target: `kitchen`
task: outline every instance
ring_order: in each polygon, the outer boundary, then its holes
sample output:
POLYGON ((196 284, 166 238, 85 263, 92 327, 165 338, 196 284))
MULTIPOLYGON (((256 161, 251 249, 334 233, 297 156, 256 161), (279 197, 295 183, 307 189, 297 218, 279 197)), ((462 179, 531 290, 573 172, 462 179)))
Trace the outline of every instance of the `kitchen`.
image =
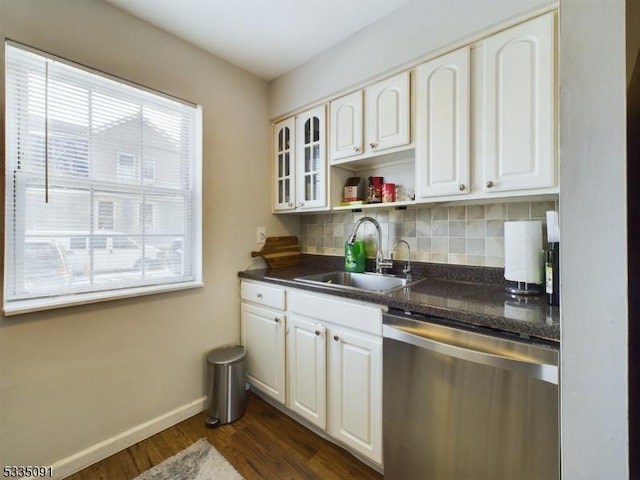
MULTIPOLYGON (((0 322, 0 457, 12 463, 53 463, 203 397, 203 357, 210 348, 239 341, 238 272, 250 263, 249 252, 255 249, 255 226, 265 225, 269 235, 298 234, 298 218, 271 215, 269 178, 271 133, 270 119, 375 76, 399 63, 397 51, 407 52, 408 60, 429 50, 429 46, 412 46, 414 40, 398 35, 398 48, 350 70, 337 63, 337 53, 328 52, 299 70, 269 84, 164 33, 102 2, 17 2, 4 0, 0 5, 0 30, 8 37, 203 105, 205 134, 203 222, 205 288, 5 318, 0 322), (299 83, 320 73, 323 81, 301 88, 299 83), (240 191, 265 201, 247 204, 240 191)), ((560 133, 561 223, 563 243, 562 350, 562 467, 565 478, 625 478, 629 459, 627 444, 626 317, 624 208, 624 52, 625 2, 584 2, 567 0, 560 3, 560 91, 560 133), (584 138, 592 139, 586 150, 584 138), (603 129, 612 135, 598 135, 603 129)), ((395 32, 410 26, 418 31, 410 8, 404 16, 365 33, 367 42, 341 45, 343 62, 364 57, 395 32)), ((503 2, 487 2, 489 12, 506 7, 503 2)), ((529 11, 548 6, 548 2, 528 2, 529 11)), ((505 19, 495 13, 495 22, 505 19)))

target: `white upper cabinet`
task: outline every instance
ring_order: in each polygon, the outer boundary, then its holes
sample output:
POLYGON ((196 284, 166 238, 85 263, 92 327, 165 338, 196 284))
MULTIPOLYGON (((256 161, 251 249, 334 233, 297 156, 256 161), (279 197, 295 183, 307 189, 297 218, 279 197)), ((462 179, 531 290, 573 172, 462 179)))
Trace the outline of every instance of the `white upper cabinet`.
POLYGON ((274 125, 274 172, 273 177, 275 182, 274 189, 274 211, 294 210, 295 206, 295 118, 292 117, 274 125))
POLYGON ((297 200, 296 208, 303 209, 325 207, 327 203, 326 160, 326 129, 325 106, 323 105, 297 115, 296 119, 297 129, 297 160, 296 164, 297 200))
POLYGON ((338 160, 363 154, 363 92, 359 90, 331 102, 330 123, 331 124, 330 133, 331 157, 332 161, 338 160))
POLYGON ((416 104, 416 199, 470 193, 470 48, 466 47, 420 65, 416 70, 417 95, 416 104))
POLYGON ((366 150, 373 152, 404 145, 410 143, 410 72, 406 71, 367 87, 365 91, 365 108, 366 150))
POLYGON ((518 190, 549 188, 556 185, 556 124, 554 120, 556 96, 555 81, 555 17, 553 12, 537 18, 484 39, 484 118, 483 155, 484 189, 486 193, 518 190))
POLYGON ((374 156, 389 149, 407 145, 411 142, 410 127, 411 98, 410 85, 410 72, 406 71, 357 91, 332 101, 330 105, 330 145, 332 163, 342 163, 361 158, 374 156))
POLYGON ((326 143, 326 120, 325 105, 308 110, 274 125, 274 200, 273 207, 275 212, 292 211, 299 211, 309 209, 319 210, 327 207, 327 166, 326 143))

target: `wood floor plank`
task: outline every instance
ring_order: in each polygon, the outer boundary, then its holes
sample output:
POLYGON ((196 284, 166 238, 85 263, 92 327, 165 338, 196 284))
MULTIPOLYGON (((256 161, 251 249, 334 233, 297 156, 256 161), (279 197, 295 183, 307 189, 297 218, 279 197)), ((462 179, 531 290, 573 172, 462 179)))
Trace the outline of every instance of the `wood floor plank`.
POLYGON ((381 475, 343 449, 306 428, 253 393, 249 392, 247 410, 244 416, 235 422, 212 429, 205 425, 206 412, 194 416, 172 427, 142 441, 69 477, 68 480, 130 480, 139 474, 181 451, 201 438, 206 438, 236 469, 247 480, 278 479, 340 480, 344 479, 381 480, 381 475))

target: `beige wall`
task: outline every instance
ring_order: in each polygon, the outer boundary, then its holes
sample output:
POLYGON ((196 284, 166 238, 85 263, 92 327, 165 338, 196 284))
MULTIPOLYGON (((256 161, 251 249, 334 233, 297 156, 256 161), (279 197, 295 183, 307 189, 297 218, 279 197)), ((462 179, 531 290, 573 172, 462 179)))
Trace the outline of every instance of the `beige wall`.
MULTIPOLYGON (((0 35, 202 105, 204 122, 203 195, 203 288, 0 319, 0 465, 51 465, 172 411, 202 400, 204 394, 206 353, 214 347, 239 342, 238 271, 250 263, 250 251, 257 249, 255 227, 264 224, 269 235, 296 233, 280 223, 292 221, 270 215, 269 151, 271 138, 266 83, 98 0, 0 0, 0 35)), ((4 91, 4 71, 0 70, 0 91, 4 91)), ((4 49, 0 49, 0 69, 4 68, 4 49)), ((4 99, 0 108, 4 127, 4 99)))

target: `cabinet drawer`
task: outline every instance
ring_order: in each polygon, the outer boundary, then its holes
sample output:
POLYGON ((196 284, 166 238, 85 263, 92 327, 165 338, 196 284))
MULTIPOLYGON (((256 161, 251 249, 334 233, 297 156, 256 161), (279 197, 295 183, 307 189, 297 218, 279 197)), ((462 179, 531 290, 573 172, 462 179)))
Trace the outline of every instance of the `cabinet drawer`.
POLYGON ((279 288, 268 286, 258 283, 241 282, 241 296, 242 300, 265 306, 283 310, 285 309, 285 291, 279 288))
POLYGON ((382 335, 382 311, 381 307, 340 300, 327 295, 302 293, 298 291, 289 291, 289 313, 298 314, 310 319, 325 322, 330 322, 334 324, 359 330, 377 335, 382 335))

